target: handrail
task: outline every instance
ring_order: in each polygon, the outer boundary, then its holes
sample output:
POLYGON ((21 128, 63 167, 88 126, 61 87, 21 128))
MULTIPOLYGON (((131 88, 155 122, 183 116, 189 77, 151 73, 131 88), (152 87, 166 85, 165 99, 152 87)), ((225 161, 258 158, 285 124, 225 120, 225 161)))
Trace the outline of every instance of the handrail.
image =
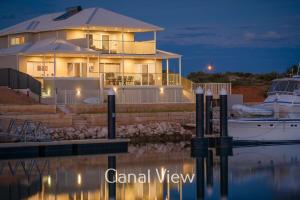
POLYGON ((0 69, 0 86, 6 86, 12 89, 31 89, 29 90, 39 96, 41 96, 41 85, 40 81, 37 80, 31 76, 27 74, 11 68, 3 68, 5 69, 0 69))

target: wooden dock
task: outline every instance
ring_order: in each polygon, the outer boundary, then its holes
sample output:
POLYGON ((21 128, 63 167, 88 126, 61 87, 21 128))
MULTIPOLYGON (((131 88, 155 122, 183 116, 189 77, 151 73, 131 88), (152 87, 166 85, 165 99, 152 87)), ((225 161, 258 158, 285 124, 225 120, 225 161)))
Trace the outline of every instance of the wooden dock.
POLYGON ((95 154, 125 153, 128 151, 128 147, 129 139, 120 139, 99 139, 77 140, 51 141, 52 142, 32 142, 4 143, 0 143, 0 159, 22 158, 39 157, 62 156, 78 155, 95 154))

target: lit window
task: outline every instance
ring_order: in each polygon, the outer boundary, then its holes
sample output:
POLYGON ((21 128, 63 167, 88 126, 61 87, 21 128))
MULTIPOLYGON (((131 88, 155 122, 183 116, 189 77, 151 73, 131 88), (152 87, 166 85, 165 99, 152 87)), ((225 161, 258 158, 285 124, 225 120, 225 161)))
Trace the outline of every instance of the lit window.
POLYGON ((24 44, 25 40, 24 36, 17 36, 19 37, 15 37, 11 38, 10 43, 12 45, 19 45, 24 44))

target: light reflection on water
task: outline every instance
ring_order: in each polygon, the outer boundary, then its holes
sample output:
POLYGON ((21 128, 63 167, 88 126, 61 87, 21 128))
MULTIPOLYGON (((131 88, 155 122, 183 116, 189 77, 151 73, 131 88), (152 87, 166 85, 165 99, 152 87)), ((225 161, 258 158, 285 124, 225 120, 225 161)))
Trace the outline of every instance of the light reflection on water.
POLYGON ((0 161, 0 193, 1 199, 52 200, 52 199, 61 200, 69 199, 80 200, 108 199, 115 196, 119 200, 146 199, 195 199, 203 197, 207 199, 220 199, 221 195, 230 199, 300 199, 300 145, 288 145, 286 146, 274 146, 235 148, 232 156, 220 159, 213 150, 207 158, 190 158, 189 148, 181 152, 147 153, 146 155, 124 154, 109 157, 102 155, 33 159, 0 161), (137 175, 141 173, 147 174, 149 168, 150 172, 150 183, 126 183, 108 184, 105 180, 105 171, 114 166, 115 162, 118 173, 133 173, 137 175), (180 181, 176 183, 167 182, 167 178, 161 183, 155 172, 156 169, 161 170, 166 169, 170 170, 170 174, 175 173, 186 175, 198 174, 191 184, 180 181), (223 172, 220 180, 220 164, 222 164, 223 172), (228 164, 228 174, 226 168, 228 164))

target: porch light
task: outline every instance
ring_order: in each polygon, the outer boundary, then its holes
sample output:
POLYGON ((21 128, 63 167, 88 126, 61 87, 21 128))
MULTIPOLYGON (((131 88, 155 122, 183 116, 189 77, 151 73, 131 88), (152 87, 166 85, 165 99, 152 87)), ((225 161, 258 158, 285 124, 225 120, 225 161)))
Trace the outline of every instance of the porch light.
POLYGON ((76 89, 76 96, 79 97, 81 96, 81 91, 78 87, 78 89, 76 89))
POLYGON ((51 94, 51 88, 47 88, 47 96, 50 96, 51 94))
POLYGON ((117 87, 113 87, 114 92, 116 93, 117 91, 117 87))
POLYGON ((160 87, 160 94, 163 94, 164 92, 164 88, 162 87, 160 87))
POLYGON ((51 186, 51 178, 50 174, 47 178, 48 187, 49 186, 51 186))
POLYGON ((77 176, 77 184, 80 185, 81 185, 82 181, 82 178, 80 172, 77 176))

